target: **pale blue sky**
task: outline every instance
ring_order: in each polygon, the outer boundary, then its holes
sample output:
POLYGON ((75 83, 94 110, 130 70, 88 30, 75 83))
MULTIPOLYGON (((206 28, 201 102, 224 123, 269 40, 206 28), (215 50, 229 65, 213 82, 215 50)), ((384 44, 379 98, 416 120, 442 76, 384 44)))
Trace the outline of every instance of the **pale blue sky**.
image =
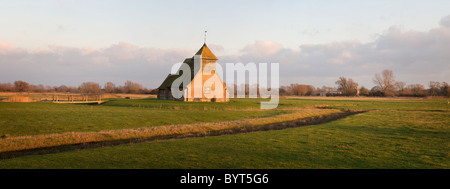
POLYGON ((445 81, 450 73, 447 41, 450 41, 450 0, 402 0, 292 1, 234 0, 220 1, 192 0, 188 1, 176 0, 153 1, 145 0, 0 0, 0 83, 24 80, 34 84, 65 85, 77 85, 84 81, 94 81, 102 84, 110 80, 119 84, 129 79, 142 83, 148 87, 157 87, 170 70, 171 65, 193 55, 202 45, 204 30, 208 30, 207 42, 221 62, 280 62, 281 84, 298 83, 312 84, 317 87, 324 85, 334 86, 334 81, 341 76, 350 77, 366 87, 372 87, 371 77, 385 69, 392 69, 398 79, 409 84, 418 83, 426 85, 430 80, 445 81), (102 67, 104 72, 91 72, 79 66, 85 67, 102 67))
POLYGON ((371 41, 392 26, 400 26, 411 30, 425 31, 437 26, 437 21, 450 12, 450 1, 437 0, 429 1, 416 1, 412 0, 398 1, 387 0, 367 1, 266 1, 259 0, 253 1, 181 1, 167 0, 163 1, 135 0, 120 1, 116 0, 30 0, 26 1, 18 0, 0 1, 0 23, 1 27, 0 38, 19 47, 28 48, 39 48, 54 45, 77 47, 105 47, 123 41, 142 46, 161 48, 179 48, 196 49, 203 39, 203 30, 208 29, 208 42, 222 45, 227 53, 235 53, 248 44, 254 43, 255 40, 268 40, 280 43, 287 48, 298 48, 300 44, 317 43, 323 43, 346 40, 357 40, 363 42, 371 41))

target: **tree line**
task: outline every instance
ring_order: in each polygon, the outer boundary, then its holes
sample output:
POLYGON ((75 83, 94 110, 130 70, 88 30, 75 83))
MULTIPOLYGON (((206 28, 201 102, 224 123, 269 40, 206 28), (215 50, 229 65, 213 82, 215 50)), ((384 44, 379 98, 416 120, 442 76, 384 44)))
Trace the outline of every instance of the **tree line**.
POLYGON ((427 88, 421 84, 410 84, 408 85, 404 82, 395 80, 395 76, 391 70, 383 70, 381 74, 377 73, 372 80, 375 86, 370 89, 363 86, 359 87, 359 84, 351 78, 341 77, 335 82, 336 86, 332 87, 326 86, 319 88, 315 88, 311 85, 299 84, 292 84, 280 87, 280 95, 283 96, 375 96, 390 97, 397 96, 414 97, 437 96, 445 96, 450 97, 450 88, 447 82, 430 81, 427 88))
MULTIPOLYGON (((384 70, 380 73, 375 74, 372 80, 375 86, 370 89, 363 86, 359 87, 359 84, 351 78, 341 77, 335 82, 336 86, 324 86, 317 88, 311 85, 301 84, 292 84, 279 87, 280 96, 380 96, 388 97, 399 96, 414 97, 437 96, 445 96, 450 97, 450 88, 447 82, 430 81, 427 88, 421 84, 410 84, 408 85, 404 82, 395 80, 395 76, 391 70, 384 70)), ((123 85, 117 85, 112 82, 108 82, 102 86, 95 82, 84 82, 77 87, 64 85, 56 86, 32 85, 24 81, 16 81, 13 83, 0 83, 0 92, 52 92, 75 93, 91 94, 106 93, 119 93, 142 94, 157 94, 157 89, 152 89, 144 88, 141 84, 127 80, 123 85)), ((250 92, 254 87, 259 93, 258 86, 249 86, 248 84, 241 87, 242 90, 245 90, 245 96, 248 97, 250 92)), ((236 96, 239 89, 234 91, 236 96)), ((235 84, 235 89, 239 88, 235 84)))
POLYGON ((126 81, 123 85, 117 85, 112 82, 108 82, 102 86, 98 83, 94 82, 84 82, 77 87, 73 86, 68 86, 64 85, 58 86, 45 86, 41 84, 37 85, 32 85, 27 82, 19 80, 12 83, 0 83, 0 92, 35 92, 39 93, 50 92, 73 93, 91 94, 108 93, 118 93, 141 94, 151 94, 156 93, 156 91, 144 87, 140 84, 135 82, 130 81, 126 81))

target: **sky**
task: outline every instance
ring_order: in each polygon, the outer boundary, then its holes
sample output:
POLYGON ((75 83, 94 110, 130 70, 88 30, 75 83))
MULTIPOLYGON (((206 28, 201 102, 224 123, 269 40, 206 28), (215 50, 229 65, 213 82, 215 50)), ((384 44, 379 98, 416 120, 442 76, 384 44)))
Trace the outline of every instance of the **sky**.
POLYGON ((194 0, 190 1, 108 0, 0 0, 0 84, 22 80, 33 84, 77 86, 86 81, 94 81, 102 85, 109 81, 122 85, 128 80, 138 82, 149 88, 157 88, 170 71, 172 65, 192 56, 204 43, 204 31, 207 30, 207 44, 219 59, 218 63, 280 63, 280 85, 286 85, 291 83, 310 84, 316 87, 335 86, 335 81, 342 76, 351 78, 366 88, 373 88, 372 77, 386 69, 392 70, 397 80, 412 84, 418 83, 427 86, 429 81, 450 82, 450 1, 388 0, 344 1, 262 1, 212 1, 194 0))

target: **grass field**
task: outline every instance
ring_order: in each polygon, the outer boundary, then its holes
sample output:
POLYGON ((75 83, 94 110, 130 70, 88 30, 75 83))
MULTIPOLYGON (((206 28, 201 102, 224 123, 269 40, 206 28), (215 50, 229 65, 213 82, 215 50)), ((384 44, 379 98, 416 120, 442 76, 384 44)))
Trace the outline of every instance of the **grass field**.
POLYGON ((260 99, 235 99, 228 103, 190 103, 149 99, 114 99, 102 105, 82 105, 39 103, 0 103, 0 135, 9 134, 6 138, 0 139, 0 143, 19 137, 31 137, 49 134, 73 132, 78 133, 110 131, 147 127, 165 127, 169 125, 180 124, 197 125, 201 122, 209 128, 214 126, 214 122, 252 125, 264 121, 290 120, 293 115, 302 118, 334 113, 340 109, 369 110, 365 113, 349 116, 339 120, 321 124, 294 128, 227 135, 147 142, 81 150, 75 150, 52 154, 23 156, 17 158, 0 160, 0 168, 441 168, 450 169, 450 106, 445 99, 376 99, 354 98, 295 98, 281 99, 278 109, 265 111, 258 110, 260 99), (319 110, 315 107, 328 107, 319 110))
POLYGON ((92 131, 109 130, 131 128, 137 128, 147 126, 156 126, 174 124, 185 124, 203 122, 207 122, 226 121, 247 118, 267 117, 289 112, 288 110, 254 111, 250 108, 257 109, 258 106, 250 103, 242 102, 232 102, 228 104, 187 103, 183 103, 171 101, 159 101, 155 99, 133 100, 125 99, 111 101, 101 105, 58 104, 41 102, 31 103, 0 103, 0 136, 7 134, 11 136, 22 136, 55 133, 92 131), (223 110, 223 106, 229 108, 229 110, 223 110))

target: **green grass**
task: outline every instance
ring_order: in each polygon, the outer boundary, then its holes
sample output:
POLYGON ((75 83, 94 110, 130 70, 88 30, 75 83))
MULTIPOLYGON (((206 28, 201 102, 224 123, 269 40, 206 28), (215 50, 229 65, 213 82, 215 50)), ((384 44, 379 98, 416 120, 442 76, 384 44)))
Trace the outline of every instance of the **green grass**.
POLYGON ((450 168, 448 138, 450 123, 448 119, 442 122, 432 120, 446 117, 445 113, 427 112, 415 112, 411 114, 399 111, 386 112, 380 111, 375 111, 324 124, 292 129, 222 136, 145 143, 76 151, 38 156, 32 156, 0 161, 0 168, 130 168, 450 168))
POLYGON ((331 106, 335 108, 355 109, 378 110, 430 110, 449 111, 450 107, 447 103, 447 99, 393 99, 383 98, 372 100, 373 99, 355 98, 340 98, 336 99, 330 98, 323 98, 325 99, 315 98, 311 99, 305 98, 301 98, 297 99, 281 99, 280 103, 278 108, 301 107, 320 106, 331 106))
MULTIPOLYGON (((120 129, 177 124, 188 124, 202 122, 211 122, 273 116, 290 112, 281 110, 261 111, 255 111, 233 108, 229 110, 214 109, 214 106, 219 103, 208 104, 202 103, 187 103, 171 101, 164 101, 151 99, 143 100, 131 100, 122 99, 99 105, 59 104, 39 102, 31 103, 12 103, 0 102, 0 135, 20 136, 44 134, 54 133, 95 131, 120 129), (187 105, 193 107, 192 109, 176 107, 187 105)), ((246 102, 229 102, 234 106, 240 106, 245 107, 246 102)))
POLYGON ((260 108, 260 103, 261 99, 233 99, 229 102, 221 103, 199 102, 183 102, 170 100, 148 99, 131 100, 119 99, 110 99, 108 102, 103 104, 103 106, 124 107, 132 107, 156 109, 181 110, 234 110, 232 111, 241 110, 255 110, 260 108))
MULTIPOLYGON (((340 120, 323 124, 275 131, 264 131, 251 133, 154 142, 106 147, 94 149, 70 151, 56 154, 29 156, 5 160, 0 160, 0 168, 389 168, 442 168, 446 169, 450 168, 450 116, 449 107, 445 99, 437 100, 379 100, 281 99, 279 108, 286 108, 330 105, 334 108, 353 109, 368 109, 373 111, 351 116, 340 120)), ((183 104, 179 105, 175 102, 167 102, 166 107, 150 107, 153 102, 143 100, 141 108, 134 106, 141 101, 118 101, 93 108, 124 108, 128 110, 146 111, 144 102, 148 103, 147 109, 154 111, 165 111, 169 112, 192 111, 197 108, 201 109, 202 104, 183 104), (176 105, 181 108, 175 110, 176 105)), ((250 109, 254 106, 258 106, 259 99, 239 99, 234 102, 243 109, 250 109)), ((216 108, 229 109, 226 104, 218 104, 216 108)), ((246 112, 238 109, 230 112, 246 112)), ((212 112, 215 110, 201 111, 197 112, 212 112)))

